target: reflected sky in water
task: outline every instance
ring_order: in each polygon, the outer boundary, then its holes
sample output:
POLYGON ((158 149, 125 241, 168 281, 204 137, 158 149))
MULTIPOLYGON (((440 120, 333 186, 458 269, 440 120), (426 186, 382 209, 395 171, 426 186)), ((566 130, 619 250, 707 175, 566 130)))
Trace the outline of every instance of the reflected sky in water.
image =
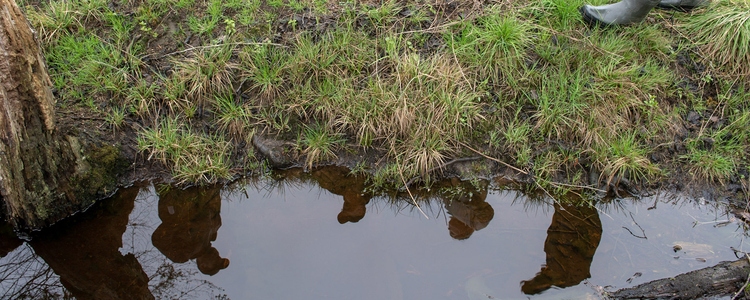
POLYGON ((1 267, 3 297, 23 295, 54 298, 69 295, 82 299, 164 299, 169 298, 192 299, 222 298, 248 299, 596 299, 591 285, 627 287, 736 259, 730 247, 748 251, 741 224, 724 222, 730 217, 721 209, 662 194, 640 199, 624 199, 579 206, 570 203, 581 201, 573 197, 552 200, 539 190, 527 195, 501 181, 468 183, 454 179, 436 183, 430 191, 416 190, 411 193, 376 191, 345 169, 333 167, 306 173, 294 168, 263 179, 254 179, 222 188, 158 189, 152 186, 126 189, 110 200, 102 201, 89 211, 35 236, 31 243, 22 243, 6 236, 0 239, 1 267))

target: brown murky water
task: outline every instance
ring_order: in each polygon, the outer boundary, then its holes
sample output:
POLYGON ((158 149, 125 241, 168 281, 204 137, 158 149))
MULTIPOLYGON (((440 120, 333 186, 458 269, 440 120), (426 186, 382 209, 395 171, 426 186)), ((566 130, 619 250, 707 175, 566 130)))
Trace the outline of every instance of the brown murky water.
POLYGON ((453 180, 438 183, 431 191, 414 191, 414 196, 424 214, 415 206, 406 192, 372 192, 361 179, 347 175, 347 169, 333 167, 302 174, 298 169, 226 187, 159 190, 152 186, 129 188, 83 213, 35 236, 29 243, 1 234, 0 241, 0 298, 157 299, 572 299, 597 299, 593 286, 627 287, 736 259, 731 248, 749 250, 742 224, 730 221, 721 208, 663 194, 639 199, 624 199, 579 206, 568 204, 578 199, 552 199, 537 190, 528 195, 501 181, 467 183, 453 180))

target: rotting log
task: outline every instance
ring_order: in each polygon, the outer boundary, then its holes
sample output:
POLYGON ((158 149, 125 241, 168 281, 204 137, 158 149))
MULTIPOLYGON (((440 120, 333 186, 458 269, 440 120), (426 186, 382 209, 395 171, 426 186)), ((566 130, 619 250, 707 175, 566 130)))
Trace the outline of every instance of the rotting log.
POLYGON ((713 299, 716 297, 730 295, 737 292, 744 286, 748 279, 750 272, 750 264, 747 257, 736 261, 726 262, 722 262, 714 266, 689 272, 670 278, 666 278, 652 281, 630 288, 626 288, 618 290, 610 294, 609 299, 713 299))
POLYGON ((52 84, 50 80, 40 46, 26 18, 14 0, 0 0, 0 201, 5 207, 5 217, 18 229, 39 229, 68 215, 83 207, 82 198, 76 192, 76 171, 89 169, 83 160, 77 140, 57 133, 55 121, 55 102, 51 88, 52 84))

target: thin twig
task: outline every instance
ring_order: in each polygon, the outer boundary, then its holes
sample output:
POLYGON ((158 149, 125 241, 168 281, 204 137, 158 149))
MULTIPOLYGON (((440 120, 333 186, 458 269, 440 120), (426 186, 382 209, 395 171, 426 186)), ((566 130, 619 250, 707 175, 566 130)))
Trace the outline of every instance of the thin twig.
POLYGON ((750 253, 743 251, 739 250, 735 248, 732 246, 730 246, 730 250, 732 250, 735 254, 736 257, 739 258, 737 255, 737 253, 740 253, 744 255, 748 255, 750 253))
POLYGON ((708 121, 703 123, 700 129, 696 138, 696 139, 700 139, 706 127, 708 126, 710 119, 714 117, 714 115, 724 101, 724 99, 721 99, 712 112, 710 116, 708 121))
MULTIPOLYGON (((414 204, 426 219, 430 219, 429 218, 426 214, 421 208, 416 201, 416 200, 410 191, 411 190, 407 187, 406 189, 408 193, 414 204)), ((406 182, 403 176, 403 172, 399 172, 399 175, 404 183, 406 184, 406 182)))
POLYGON ((524 174, 526 175, 530 174, 528 172, 524 171, 513 166, 509 164, 497 159, 486 155, 479 151, 474 149, 467 145, 461 142, 457 142, 462 146, 465 147, 474 152, 486 158, 500 163, 508 167, 524 174))
POLYGON ((442 29, 443 27, 447 27, 462 23, 459 21, 456 21, 448 23, 437 26, 419 30, 406 31, 398 34, 420 33, 429 33, 437 31, 437 29, 442 29))
MULTIPOLYGON (((539 188, 545 192, 555 203, 559 204, 559 201, 558 201, 544 188, 539 184, 537 180, 533 180, 533 181, 537 186, 539 188)), ((608 217, 612 220, 614 220, 614 218, 612 217, 604 211, 592 204, 591 207, 595 209, 600 213, 608 217)), ((552 182, 547 181, 547 183, 553 184, 552 183, 552 182)))
POLYGON ((646 239, 648 239, 644 236, 640 236, 636 235, 628 228, 624 226, 621 227, 625 229, 631 234, 631 235, 637 238, 646 239))
MULTIPOLYGON (((750 275, 748 275, 748 278, 746 282, 740 289, 732 298, 731 300, 734 300, 747 288, 750 283, 750 275)), ((750 255, 749 255, 746 253, 745 255, 749 262, 750 262, 750 255)))
MULTIPOLYGON (((633 215, 632 212, 629 212, 630 217, 633 222, 641 231, 643 235, 642 237, 638 236, 635 237, 637 237, 645 239, 647 239, 647 237, 644 230, 643 229, 635 220, 633 215)), ((626 228, 629 232, 630 230, 626 228)), ((631 233, 632 235, 632 232, 631 233)))
POLYGON ((568 184, 555 182, 548 181, 549 184, 553 185, 557 185, 570 187, 584 189, 588 189, 599 192, 606 192, 608 191, 589 186, 579 185, 568 184))
POLYGON ((559 203, 551 193, 550 193, 535 180, 534 181, 534 182, 537 186, 540 189, 544 191, 547 195, 553 202, 554 203, 559 204, 559 203))
POLYGON ((547 30, 556 35, 560 35, 568 38, 574 41, 579 42, 587 42, 590 47, 603 54, 607 54, 621 58, 623 58, 623 56, 611 52, 603 49, 595 45, 587 38, 583 40, 575 38, 566 34, 562 33, 551 28, 542 27, 542 30, 543 29, 547 30))

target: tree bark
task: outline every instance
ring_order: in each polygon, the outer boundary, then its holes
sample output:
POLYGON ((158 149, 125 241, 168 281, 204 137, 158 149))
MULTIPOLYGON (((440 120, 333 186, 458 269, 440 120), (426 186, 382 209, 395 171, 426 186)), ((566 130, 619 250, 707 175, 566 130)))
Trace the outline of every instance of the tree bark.
POLYGON ((70 179, 76 168, 76 154, 71 149, 71 143, 58 135, 56 131, 54 109, 55 102, 51 90, 51 83, 40 47, 27 20, 14 0, 0 0, 0 198, 6 207, 6 217, 18 228, 40 228, 65 216, 54 209, 49 209, 55 205, 67 205, 78 202, 71 188, 70 179))

